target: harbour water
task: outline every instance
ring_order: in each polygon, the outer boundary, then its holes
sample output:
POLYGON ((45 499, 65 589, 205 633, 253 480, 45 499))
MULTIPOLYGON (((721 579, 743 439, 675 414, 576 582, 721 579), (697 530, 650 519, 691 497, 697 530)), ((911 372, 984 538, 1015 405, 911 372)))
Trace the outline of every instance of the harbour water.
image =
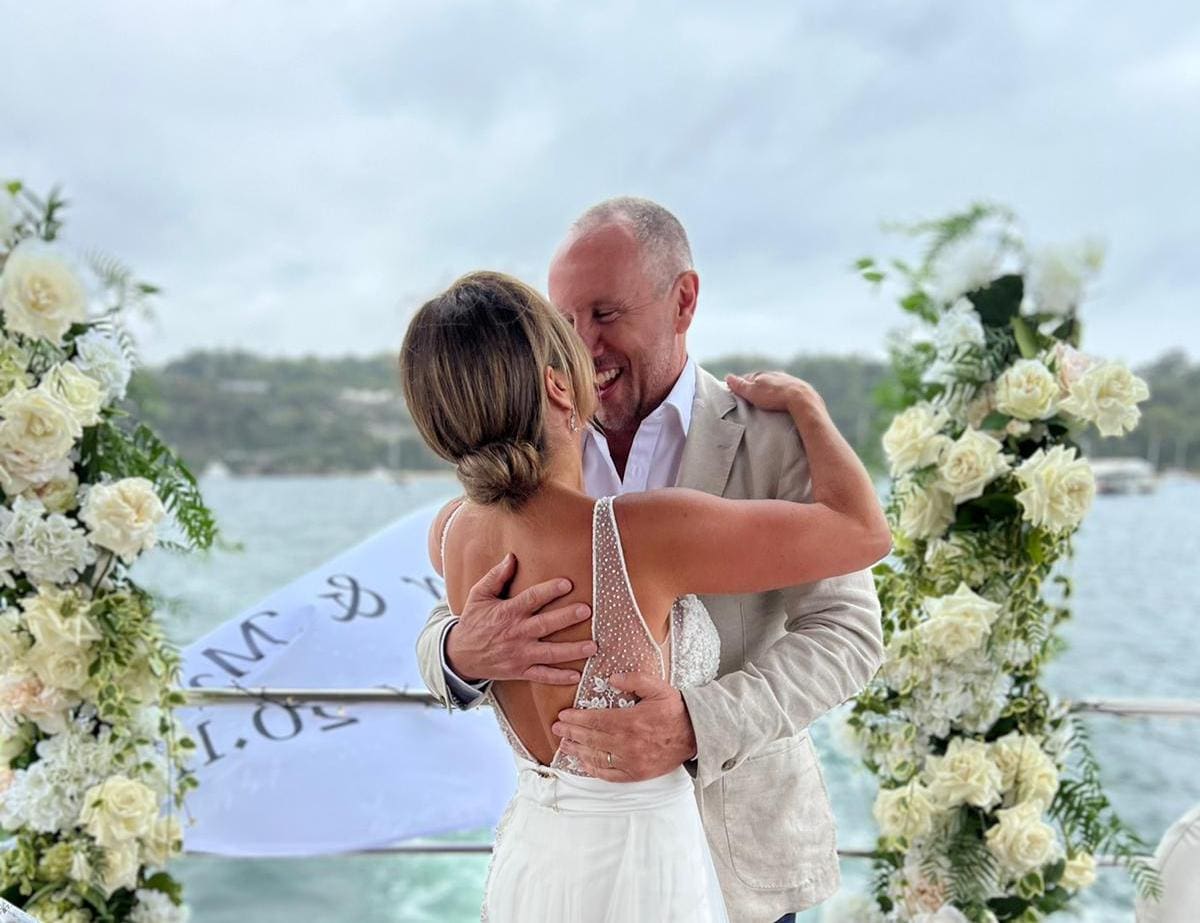
MULTIPOLYGON (((1063 628, 1069 650, 1049 668, 1048 685, 1069 697, 1200 697, 1200 671, 1193 656, 1200 628, 1200 531, 1200 481, 1168 481, 1154 495, 1099 497, 1079 536, 1076 556, 1069 569, 1076 582, 1075 618, 1063 628)), ((415 508, 458 492, 450 478, 421 478, 400 485, 381 480, 343 478, 213 479, 203 481, 205 495, 229 538, 243 542, 243 551, 184 557, 154 551, 139 563, 135 577, 159 595, 172 641, 184 645, 279 587, 415 508)), ((477 920, 486 856, 376 856, 273 860, 183 857, 171 865, 183 882, 195 923, 270 923, 307 920, 353 920, 357 923, 454 923, 477 920)), ((1151 844, 1200 797, 1200 720, 1092 718, 1087 721, 1109 791, 1122 815, 1151 844)), ((836 748, 833 719, 823 719, 814 729, 839 824, 839 839, 843 846, 870 846, 873 787, 871 779, 836 748)), ((1131 920, 1132 890, 1119 870, 1104 870, 1082 907, 1088 921, 1131 920)), ((851 859, 843 862, 844 894, 865 889, 868 863, 851 859)), ((460 838, 487 842, 490 831, 472 831, 460 838)), ((801 917, 810 923, 822 917, 818 909, 801 917)))

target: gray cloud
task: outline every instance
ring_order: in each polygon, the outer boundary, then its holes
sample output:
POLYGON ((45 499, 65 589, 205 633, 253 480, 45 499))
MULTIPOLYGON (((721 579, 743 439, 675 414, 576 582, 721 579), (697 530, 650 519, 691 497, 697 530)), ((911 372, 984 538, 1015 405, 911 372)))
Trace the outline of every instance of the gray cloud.
POLYGON ((1034 242, 1097 234, 1109 241, 1109 263, 1085 310, 1088 348, 1137 362, 1174 346, 1200 344, 1200 288, 1191 259, 1200 236, 1200 194, 1193 174, 1200 152, 1200 27, 1183 1, 1138 8, 1090 4, 763 4, 737 9, 716 4, 632 5, 350 3, 337 11, 319 4, 209 2, 201 4, 12 5, 6 12, 7 45, 0 63, 0 169, 42 188, 62 180, 72 197, 71 240, 118 254, 168 290, 156 325, 140 333, 147 359, 155 361, 198 347, 241 346, 272 354, 372 352, 395 347, 414 304, 462 271, 484 265, 515 272, 542 286, 549 254, 573 214, 601 197, 626 191, 653 196, 676 210, 689 229, 704 282, 692 350, 703 358, 733 349, 785 354, 803 350, 878 353, 899 312, 848 273, 857 255, 912 252, 906 240, 880 232, 880 221, 930 216, 982 197, 1007 202, 1020 213, 1034 242))

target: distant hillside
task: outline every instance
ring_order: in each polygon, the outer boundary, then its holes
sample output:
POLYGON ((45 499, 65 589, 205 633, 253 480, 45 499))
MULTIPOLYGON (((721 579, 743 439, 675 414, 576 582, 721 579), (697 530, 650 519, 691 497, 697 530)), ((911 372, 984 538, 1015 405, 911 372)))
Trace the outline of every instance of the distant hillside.
MULTIPOLYGON (((414 429, 400 395, 394 355, 337 359, 269 359, 246 352, 196 352, 159 367, 139 370, 130 387, 129 407, 156 429, 199 472, 215 461, 243 474, 324 473, 389 469, 433 469, 445 466, 426 449, 414 429)), ((838 426, 868 464, 880 470, 879 436, 885 423, 872 397, 888 371, 882 362, 855 357, 800 356, 784 361, 763 356, 729 355, 703 363, 715 375, 776 367, 807 379, 822 393, 838 426)), ((1182 353, 1172 353, 1139 370, 1150 383, 1152 394, 1141 429, 1124 440, 1096 440, 1089 450, 1104 455, 1141 455, 1167 465, 1200 468, 1200 364, 1191 364, 1182 353)))

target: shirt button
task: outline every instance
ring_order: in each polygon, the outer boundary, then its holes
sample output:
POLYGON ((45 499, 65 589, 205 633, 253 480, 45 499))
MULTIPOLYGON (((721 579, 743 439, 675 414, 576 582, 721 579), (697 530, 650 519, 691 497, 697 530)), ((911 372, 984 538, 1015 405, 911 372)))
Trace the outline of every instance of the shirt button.
POLYGON ((722 765, 722 769, 725 771, 729 771, 733 769, 737 764, 736 759, 730 758, 725 761, 722 765))

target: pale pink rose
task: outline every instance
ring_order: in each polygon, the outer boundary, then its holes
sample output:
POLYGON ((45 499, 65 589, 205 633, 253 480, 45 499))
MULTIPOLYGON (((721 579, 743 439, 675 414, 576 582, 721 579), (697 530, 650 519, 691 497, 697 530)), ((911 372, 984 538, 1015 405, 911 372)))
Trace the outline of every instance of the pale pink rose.
POLYGON ((1055 363, 1058 381, 1063 393, 1069 392, 1073 384, 1090 368, 1095 364, 1096 360, 1077 350, 1065 343, 1060 342, 1055 345, 1055 363))

